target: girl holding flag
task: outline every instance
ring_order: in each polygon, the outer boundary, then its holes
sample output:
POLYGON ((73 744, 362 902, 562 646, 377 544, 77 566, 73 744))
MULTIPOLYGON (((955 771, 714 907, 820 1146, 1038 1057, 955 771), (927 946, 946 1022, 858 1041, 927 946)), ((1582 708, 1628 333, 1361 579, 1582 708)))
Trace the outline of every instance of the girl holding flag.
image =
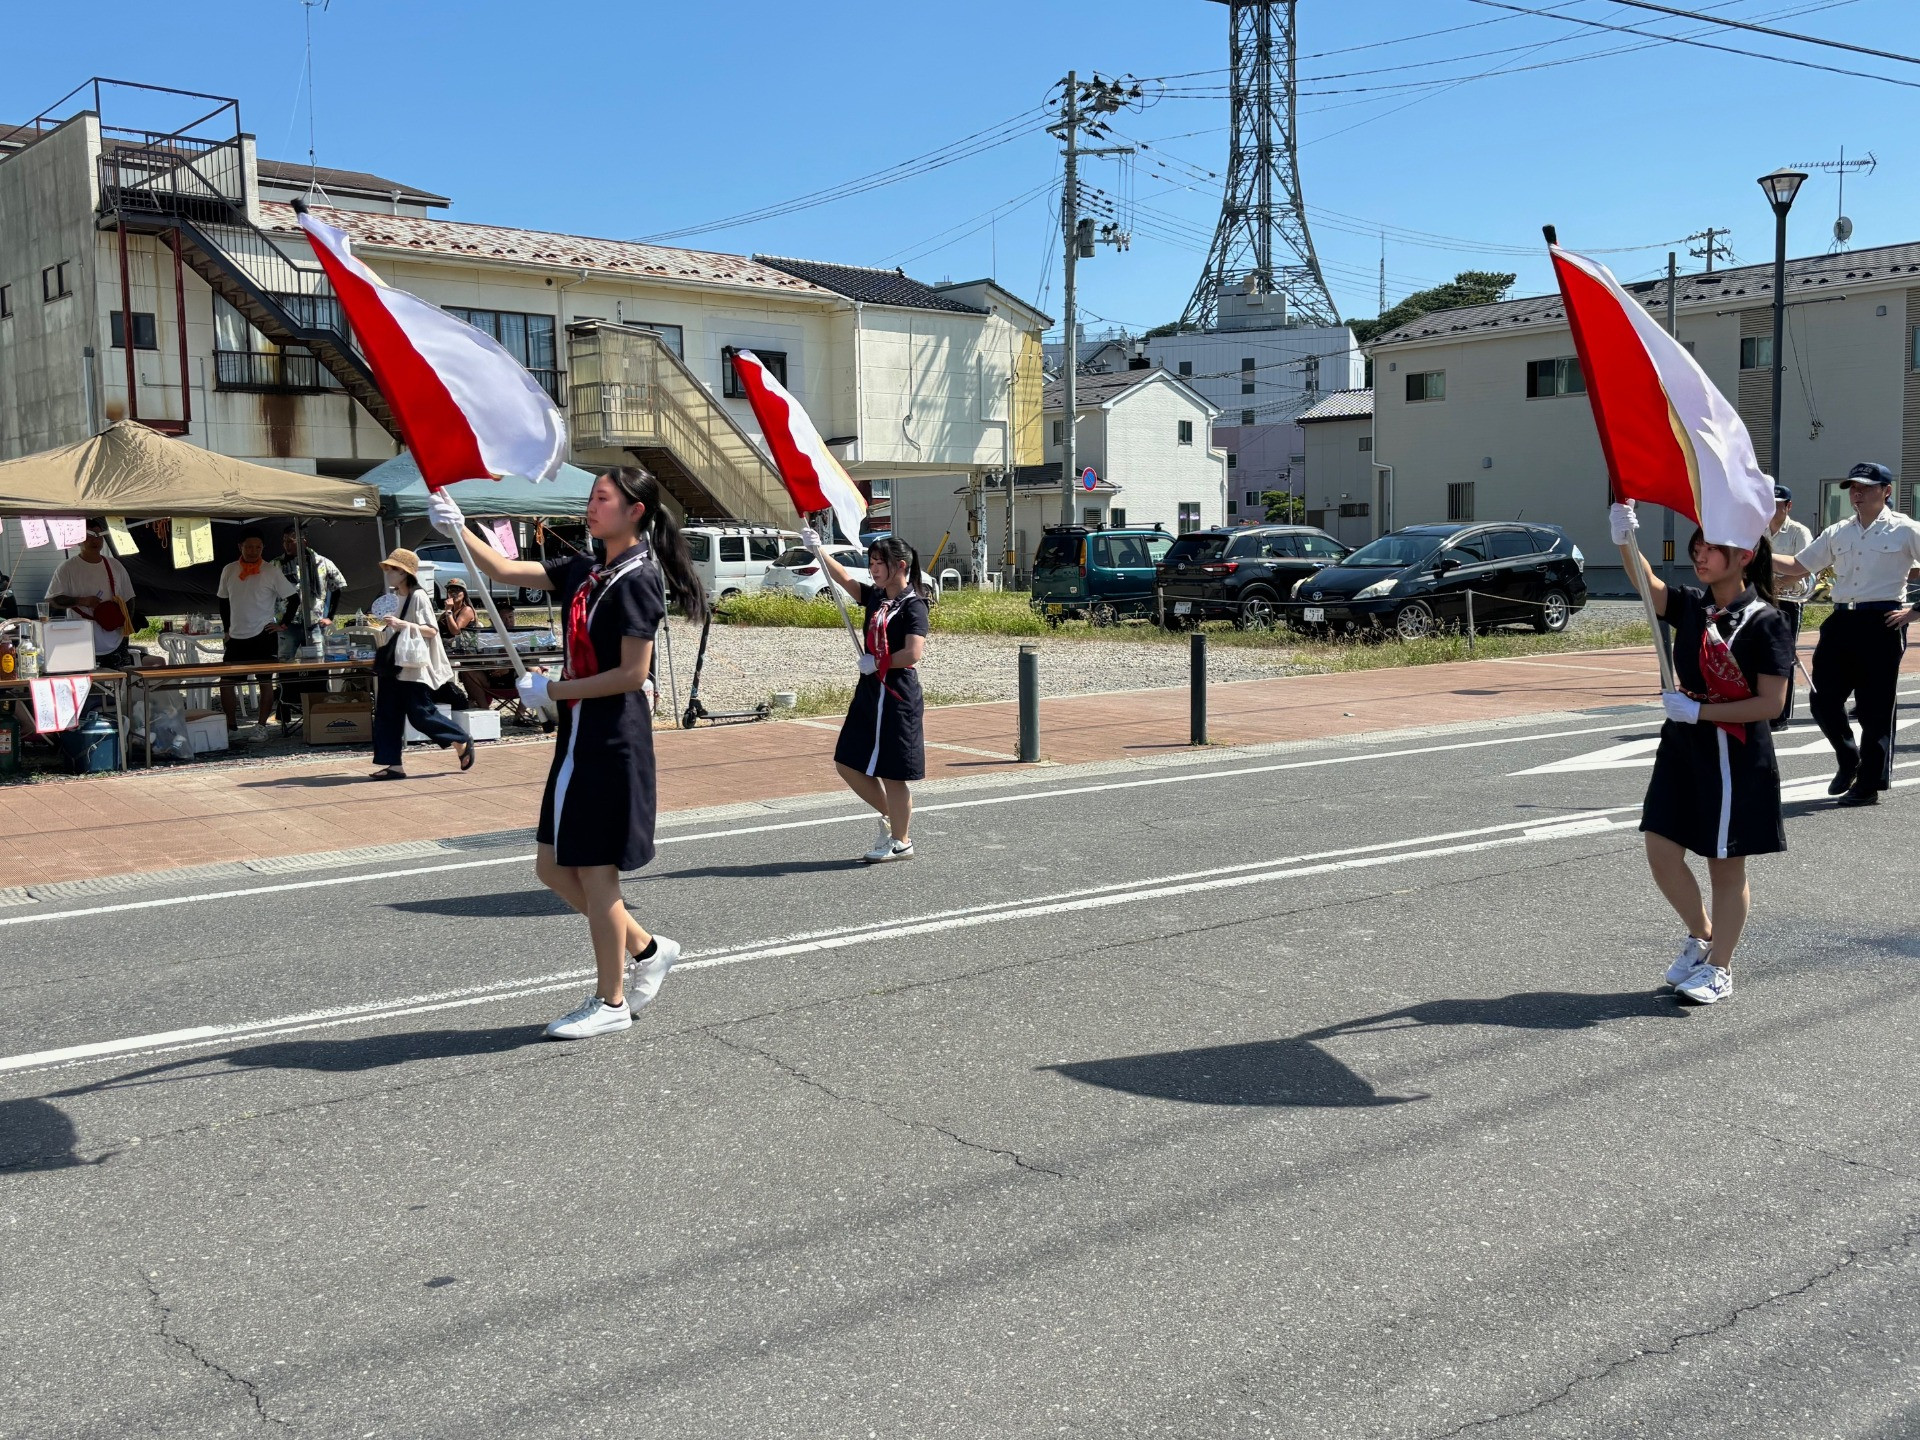
POLYGON ((930 628, 928 603, 915 584, 920 572, 917 551, 900 538, 888 536, 875 540, 867 552, 872 585, 860 583, 821 546, 819 534, 807 527, 801 539, 816 555, 834 585, 858 599, 864 611, 863 651, 859 658, 859 680, 835 750, 836 769, 856 795, 880 814, 880 827, 872 847, 860 858, 867 865, 914 859, 910 828, 912 804, 909 782, 924 779, 923 699, 916 667, 924 655, 930 628))
POLYGON ((1678 993, 1705 1005, 1731 996, 1731 962, 1751 905, 1745 857, 1785 850, 1779 775, 1770 724, 1783 711, 1794 662, 1793 630, 1775 606, 1771 545, 1763 533, 1751 549, 1709 544, 1697 530, 1687 552, 1702 589, 1668 586, 1655 577, 1637 547, 1637 519, 1632 501, 1611 506, 1609 522, 1627 572, 1657 615, 1671 624, 1676 688, 1661 695, 1666 716, 1641 817, 1647 856, 1655 883, 1687 928, 1687 938, 1665 975, 1678 993), (1685 858, 1688 851, 1706 858, 1712 895, 1710 912, 1685 858))
MULTIPOLYGON (((581 555, 545 563, 509 560, 477 533, 464 535, 476 566, 498 582, 554 592, 564 620, 565 665, 560 679, 533 672, 520 680, 521 697, 531 707, 558 706, 559 730, 538 824, 536 872, 545 885, 588 920, 597 969, 597 988, 581 1006, 546 1027, 550 1039, 582 1039, 630 1027, 634 1010, 650 1001, 682 952, 678 941, 646 931, 624 905, 620 874, 643 867, 653 859, 656 787, 649 688, 655 638, 670 593, 691 619, 704 614, 705 598, 677 522, 663 503, 654 477, 639 467, 618 467, 597 477, 586 506, 586 529, 604 547, 604 561, 581 555)), ((430 518, 445 535, 465 527, 457 503, 441 489, 430 500, 430 518)))

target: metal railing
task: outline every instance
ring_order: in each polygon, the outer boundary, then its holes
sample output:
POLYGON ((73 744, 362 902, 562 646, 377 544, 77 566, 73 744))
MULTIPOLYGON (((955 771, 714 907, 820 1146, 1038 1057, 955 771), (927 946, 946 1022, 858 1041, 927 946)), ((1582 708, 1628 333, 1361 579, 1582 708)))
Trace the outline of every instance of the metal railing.
POLYGON ((565 409, 568 403, 568 394, 566 384, 566 372, 556 368, 528 367, 528 372, 555 402, 565 409))
POLYGON ((576 449, 641 449, 657 447, 672 451, 726 515, 761 523, 788 523, 792 517, 792 504, 771 463, 751 437, 656 333, 636 327, 588 320, 568 328, 569 418, 576 449))
POLYGON ((216 388, 223 391, 286 392, 308 393, 340 390, 344 388, 338 378, 313 354, 298 350, 269 353, 247 351, 215 350, 216 388))
POLYGON ((109 202, 119 208, 130 204, 164 213, 181 213, 202 217, 223 211, 244 213, 246 188, 244 156, 238 139, 213 141, 184 135, 149 136, 144 143, 119 140, 105 140, 99 159, 100 182, 109 202))

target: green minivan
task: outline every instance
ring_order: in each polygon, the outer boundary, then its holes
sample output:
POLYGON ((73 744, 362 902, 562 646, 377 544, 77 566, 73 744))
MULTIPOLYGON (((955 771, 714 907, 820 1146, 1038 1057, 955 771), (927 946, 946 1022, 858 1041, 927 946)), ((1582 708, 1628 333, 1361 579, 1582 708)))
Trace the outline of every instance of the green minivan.
POLYGON ((1158 527, 1093 528, 1076 525, 1047 526, 1035 555, 1031 592, 1031 606, 1052 625, 1068 618, 1085 618, 1097 625, 1113 624, 1124 617, 1152 612, 1157 567, 1173 544, 1173 537, 1158 527))

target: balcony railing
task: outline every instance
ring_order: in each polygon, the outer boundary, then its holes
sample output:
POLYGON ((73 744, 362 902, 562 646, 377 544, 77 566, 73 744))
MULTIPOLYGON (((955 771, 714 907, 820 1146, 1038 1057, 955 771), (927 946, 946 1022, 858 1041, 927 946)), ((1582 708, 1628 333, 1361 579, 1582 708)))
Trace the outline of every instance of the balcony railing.
POLYGON ((245 351, 215 350, 216 388, 223 391, 273 393, 320 393, 342 390, 341 383, 313 354, 297 351, 266 353, 245 351))
POLYGON ((566 372, 556 368, 529 367, 528 372, 563 410, 568 406, 568 397, 566 384, 566 372))

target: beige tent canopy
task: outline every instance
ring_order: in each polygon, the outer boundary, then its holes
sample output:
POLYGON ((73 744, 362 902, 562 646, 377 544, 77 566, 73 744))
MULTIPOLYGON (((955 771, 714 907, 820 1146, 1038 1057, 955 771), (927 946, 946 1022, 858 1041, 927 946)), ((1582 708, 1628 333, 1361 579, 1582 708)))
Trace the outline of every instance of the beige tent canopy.
POLYGON ((377 517, 380 493, 375 486, 252 464, 172 439, 135 422, 121 420, 86 441, 0 463, 0 514, 178 516, 237 519, 264 515, 344 519, 377 517))

